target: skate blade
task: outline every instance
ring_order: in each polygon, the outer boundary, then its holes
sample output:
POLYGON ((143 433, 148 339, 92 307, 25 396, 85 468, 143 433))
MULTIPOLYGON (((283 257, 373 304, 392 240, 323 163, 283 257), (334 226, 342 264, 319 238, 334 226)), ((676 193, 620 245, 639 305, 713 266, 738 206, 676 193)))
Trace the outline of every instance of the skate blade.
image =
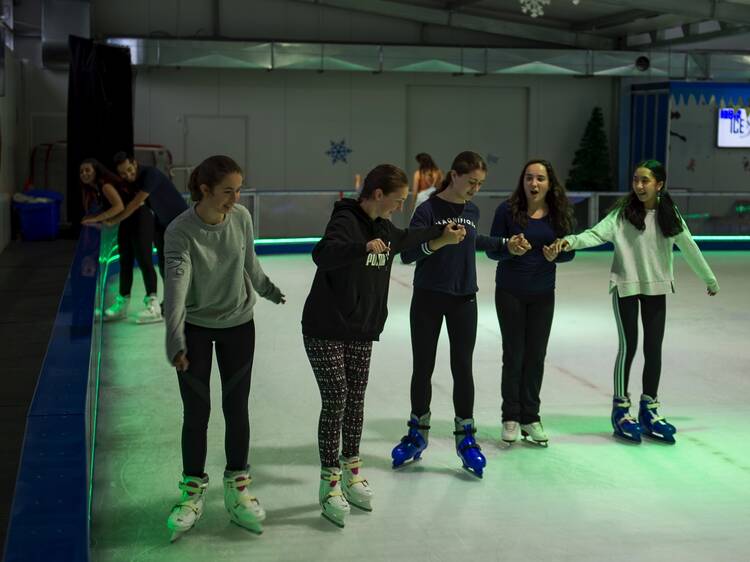
POLYGON ((462 468, 467 472, 473 476, 479 479, 483 479, 483 471, 476 471, 465 465, 462 468))
POLYGON ((641 439, 636 439, 620 434, 616 432, 613 432, 613 436, 616 440, 626 444, 639 445, 641 444, 641 439))
POLYGON ((136 322, 137 324, 142 325, 153 324, 163 322, 163 317, 161 317, 157 319, 156 318, 152 319, 137 319, 136 322))
POLYGON ((546 448, 548 447, 548 441, 536 441, 530 438, 524 436, 523 441, 526 443, 537 447, 546 448))
POLYGON ((321 516, 335 525, 340 528, 344 528, 345 524, 343 520, 339 520, 334 517, 329 515, 324 511, 321 511, 321 516))
POLYGON ((641 437, 645 437, 651 441, 661 443, 667 445, 675 445, 676 441, 674 437, 665 435, 663 436, 658 436, 655 434, 651 434, 643 433, 641 437))
POLYGON ((233 524, 239 527, 244 530, 257 535, 261 535, 263 532, 263 527, 259 524, 253 524, 248 526, 241 524, 233 519, 229 519, 233 524))
POLYGON ((359 509, 360 510, 367 512, 371 512, 373 511, 371 505, 372 504, 356 503, 349 498, 346 498, 350 505, 355 507, 359 509))
POLYGON ((422 460, 420 455, 420 457, 416 457, 405 461, 398 465, 392 464, 392 469, 396 470, 409 466, 422 460))

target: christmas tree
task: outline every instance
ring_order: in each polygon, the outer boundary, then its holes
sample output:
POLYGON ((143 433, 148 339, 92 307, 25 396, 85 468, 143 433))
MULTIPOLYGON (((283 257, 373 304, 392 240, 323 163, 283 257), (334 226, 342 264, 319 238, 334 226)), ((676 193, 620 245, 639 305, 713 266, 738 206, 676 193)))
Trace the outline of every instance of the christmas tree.
POLYGON ((565 188, 570 191, 605 191, 612 190, 613 186, 611 177, 610 156, 601 108, 595 107, 592 112, 581 141, 580 147, 575 153, 565 188))

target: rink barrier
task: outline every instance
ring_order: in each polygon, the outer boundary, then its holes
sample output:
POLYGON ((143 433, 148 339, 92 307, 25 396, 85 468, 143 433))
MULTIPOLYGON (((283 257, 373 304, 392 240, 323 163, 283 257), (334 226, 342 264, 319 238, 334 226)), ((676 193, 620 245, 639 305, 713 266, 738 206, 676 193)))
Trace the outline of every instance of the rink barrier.
POLYGON ((109 254, 114 236, 112 231, 85 227, 79 239, 62 295, 31 405, 27 414, 26 425, 7 534, 4 557, 5 562, 59 561, 87 562, 89 558, 91 507, 101 346, 101 315, 109 254))

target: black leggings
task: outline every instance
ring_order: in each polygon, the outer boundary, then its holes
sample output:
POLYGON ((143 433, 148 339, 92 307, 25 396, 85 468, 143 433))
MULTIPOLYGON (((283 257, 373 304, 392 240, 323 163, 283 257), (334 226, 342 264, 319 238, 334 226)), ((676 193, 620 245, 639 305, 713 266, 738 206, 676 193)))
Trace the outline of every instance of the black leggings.
POLYGON ((131 215, 120 223, 118 227, 118 246, 120 257, 120 267, 119 290, 121 296, 129 296, 132 289, 134 263, 136 260, 142 273, 145 289, 147 295, 155 295, 157 291, 157 280, 152 258, 152 241, 154 237, 154 220, 153 215, 147 207, 140 207, 131 215))
POLYGON ((473 417, 474 389, 472 362, 477 326, 477 304, 475 295, 458 296, 434 291, 414 289, 410 312, 411 334, 413 357, 413 370, 411 382, 411 406, 413 415, 421 416, 429 412, 432 394, 431 379, 435 365, 438 340, 445 317, 450 346, 450 363, 453 380, 453 402, 456 417, 467 419, 473 417))
POLYGON ((666 295, 647 296, 642 294, 626 297, 620 297, 615 289, 613 293, 613 308, 618 330, 619 346, 614 368, 614 397, 627 397, 631 363, 634 358, 638 341, 638 311, 640 303, 644 337, 643 345, 644 363, 642 385, 644 394, 656 399, 661 373, 661 352, 665 328, 666 306, 666 295))
POLYGON ((153 242, 157 252, 157 258, 159 271, 163 281, 165 280, 165 259, 164 255, 165 235, 166 226, 163 226, 157 218, 154 222, 154 233, 153 242))
POLYGON ((533 295, 517 295, 496 287, 495 298, 496 310, 502 336, 503 361, 501 390, 502 394, 502 420, 527 424, 539 421, 540 395, 544 370, 544 362, 553 318, 555 298, 554 291, 533 295))
POLYGON ((189 367, 186 372, 178 373, 179 386, 184 408, 182 439, 183 472, 191 477, 204 475, 207 447, 207 431, 211 407, 209 386, 214 343, 222 385, 222 407, 225 420, 225 437, 226 471, 246 470, 247 466, 250 433, 248 407, 255 339, 255 327, 253 320, 236 327, 219 329, 205 328, 185 323, 185 335, 189 367))

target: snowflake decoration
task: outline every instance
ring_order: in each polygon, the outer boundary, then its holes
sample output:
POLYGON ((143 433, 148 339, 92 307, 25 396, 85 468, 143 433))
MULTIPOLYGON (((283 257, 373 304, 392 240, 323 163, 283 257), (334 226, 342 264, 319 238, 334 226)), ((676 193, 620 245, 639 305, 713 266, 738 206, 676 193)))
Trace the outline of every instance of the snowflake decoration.
MULTIPOLYGON (((551 5, 551 0, 519 0, 521 7, 523 13, 529 15, 533 18, 539 17, 544 15, 544 6, 551 5)), ((580 2, 580 0, 572 0, 572 4, 577 6, 580 2)))
POLYGON ((347 147, 345 139, 342 139, 338 144, 334 141, 330 141, 330 148, 325 152, 331 160, 331 164, 335 165, 336 162, 341 161, 347 164, 347 157, 353 150, 347 147))

